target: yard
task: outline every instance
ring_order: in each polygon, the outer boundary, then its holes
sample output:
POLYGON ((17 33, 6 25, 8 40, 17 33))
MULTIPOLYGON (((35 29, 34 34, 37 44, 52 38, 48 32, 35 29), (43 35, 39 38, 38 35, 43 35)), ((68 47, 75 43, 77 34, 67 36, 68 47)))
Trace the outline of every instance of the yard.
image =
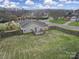
POLYGON ((67 22, 68 21, 63 19, 65 18, 62 18, 58 19, 50 20, 48 21, 54 23, 59 24, 63 24, 67 22))
POLYGON ((38 36, 34 36, 34 35, 30 33, 28 34, 14 36, 0 39, 0 59, 72 59, 77 51, 79 51, 79 37, 78 37, 74 35, 67 34, 57 30, 50 30, 46 32, 46 34, 38 36))
POLYGON ((79 22, 72 22, 68 25, 75 26, 79 26, 79 22))
POLYGON ((0 23, 0 30, 7 30, 7 23, 0 23))

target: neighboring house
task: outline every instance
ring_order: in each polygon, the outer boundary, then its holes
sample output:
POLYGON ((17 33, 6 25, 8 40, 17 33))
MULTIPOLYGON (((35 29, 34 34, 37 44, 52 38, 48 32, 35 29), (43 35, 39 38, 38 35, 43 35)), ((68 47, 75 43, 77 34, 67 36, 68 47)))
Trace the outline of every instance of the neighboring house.
POLYGON ((77 19, 77 17, 75 16, 73 16, 69 19, 72 21, 76 21, 77 19))
POLYGON ((78 13, 77 13, 74 11, 71 12, 69 12, 65 15, 65 19, 68 20, 75 21, 79 21, 78 15, 79 17, 78 13))
POLYGON ((73 16, 69 19, 72 21, 79 21, 79 18, 77 16, 73 16))
POLYGON ((76 21, 79 21, 79 19, 78 17, 76 21))
POLYGON ((43 34, 45 29, 47 26, 48 25, 44 23, 39 21, 27 21, 25 22, 20 24, 21 26, 21 31, 22 29, 23 33, 27 33, 32 32, 36 34, 43 34))
POLYGON ((9 20, 4 18, 0 18, 0 23, 4 23, 9 21, 9 20))
POLYGON ((64 15, 65 20, 70 20, 72 16, 72 12, 70 11, 71 12, 67 12, 66 15, 64 15))

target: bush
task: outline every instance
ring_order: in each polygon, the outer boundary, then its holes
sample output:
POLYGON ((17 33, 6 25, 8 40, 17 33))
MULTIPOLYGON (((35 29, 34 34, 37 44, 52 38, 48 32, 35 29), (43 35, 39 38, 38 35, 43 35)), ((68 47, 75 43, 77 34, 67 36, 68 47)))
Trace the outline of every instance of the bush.
POLYGON ((19 24, 14 22, 14 21, 6 23, 1 23, 0 26, 0 31, 4 31, 11 30, 20 30, 20 25, 19 24))
POLYGON ((57 20, 64 20, 64 17, 62 17, 57 20))
POLYGON ((20 25, 19 24, 14 22, 14 21, 10 22, 9 21, 7 28, 9 30, 19 30, 20 29, 20 25))
POLYGON ((51 20, 48 21, 50 22, 59 24, 63 24, 68 21, 64 20, 64 18, 62 17, 57 19, 51 20))

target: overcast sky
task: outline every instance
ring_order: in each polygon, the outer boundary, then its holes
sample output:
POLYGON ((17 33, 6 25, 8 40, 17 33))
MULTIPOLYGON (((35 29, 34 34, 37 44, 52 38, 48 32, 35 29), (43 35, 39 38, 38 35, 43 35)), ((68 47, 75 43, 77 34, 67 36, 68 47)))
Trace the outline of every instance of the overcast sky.
POLYGON ((31 9, 78 9, 79 7, 79 0, 0 0, 0 7, 13 8, 18 8, 31 9))

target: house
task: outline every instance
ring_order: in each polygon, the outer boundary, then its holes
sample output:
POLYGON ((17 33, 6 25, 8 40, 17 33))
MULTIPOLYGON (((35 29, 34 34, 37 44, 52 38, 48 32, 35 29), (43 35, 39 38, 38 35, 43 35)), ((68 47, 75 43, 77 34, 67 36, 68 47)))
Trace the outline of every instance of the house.
POLYGON ((76 21, 79 21, 79 19, 78 17, 76 21))
POLYGON ((10 20, 0 17, 0 23, 4 23, 9 21, 10 20))
POLYGON ((65 15, 65 19, 68 20, 75 21, 79 21, 78 15, 79 17, 78 13, 75 12, 75 10, 71 11, 73 12, 69 12, 65 15))
POLYGON ((37 35, 42 34, 43 34, 45 29, 47 28, 47 24, 44 23, 39 21, 30 21, 27 23, 26 21, 25 24, 23 24, 25 23, 21 24, 21 29, 23 33, 27 33, 31 32, 37 35))
POLYGON ((77 19, 77 17, 75 16, 73 16, 69 19, 72 21, 76 21, 77 19))
POLYGON ((46 33, 45 32, 42 27, 38 27, 40 26, 36 27, 34 28, 36 29, 32 30, 32 32, 33 34, 38 35, 46 33))

